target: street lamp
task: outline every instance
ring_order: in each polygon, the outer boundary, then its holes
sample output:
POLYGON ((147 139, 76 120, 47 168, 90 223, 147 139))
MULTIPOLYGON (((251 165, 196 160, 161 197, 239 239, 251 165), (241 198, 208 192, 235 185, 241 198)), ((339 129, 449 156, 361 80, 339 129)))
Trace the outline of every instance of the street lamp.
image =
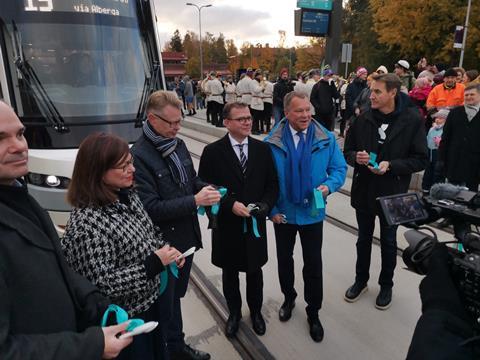
POLYGON ((469 21, 471 8, 471 0, 468 0, 467 11, 464 29, 462 44, 460 60, 459 64, 459 68, 463 66, 464 55, 465 47, 466 47, 467 33, 469 25, 469 21))
POLYGON ((199 27, 200 53, 200 69, 201 73, 200 75, 200 79, 203 79, 203 58, 202 43, 202 39, 201 20, 201 9, 213 6, 211 4, 199 6, 193 3, 189 2, 185 4, 188 6, 193 6, 197 8, 199 15, 199 27))

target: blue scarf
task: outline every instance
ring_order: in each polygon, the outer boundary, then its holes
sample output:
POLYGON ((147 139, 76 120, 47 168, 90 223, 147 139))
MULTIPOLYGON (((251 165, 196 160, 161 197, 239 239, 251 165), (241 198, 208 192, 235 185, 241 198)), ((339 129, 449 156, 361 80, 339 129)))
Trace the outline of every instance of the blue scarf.
POLYGON ((188 182, 188 176, 186 171, 181 160, 176 152, 176 148, 178 141, 176 138, 166 138, 158 134, 153 128, 148 121, 144 121, 143 130, 144 134, 153 144, 160 153, 162 157, 166 160, 170 171, 175 182, 182 187, 188 182))
POLYGON ((296 149, 292 134, 289 126, 287 122, 283 129, 282 138, 282 142, 287 148, 287 163, 285 169, 285 173, 287 193, 287 197, 289 201, 297 205, 308 207, 312 194, 311 166, 312 152, 312 145, 315 131, 313 122, 310 124, 308 128, 304 146, 301 149, 301 143, 298 144, 298 149, 296 149))

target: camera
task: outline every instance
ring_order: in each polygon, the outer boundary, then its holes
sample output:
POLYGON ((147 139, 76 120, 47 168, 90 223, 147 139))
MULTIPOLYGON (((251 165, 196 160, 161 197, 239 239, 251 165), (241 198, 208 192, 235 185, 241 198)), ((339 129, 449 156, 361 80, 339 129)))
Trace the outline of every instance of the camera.
POLYGON ((466 310, 475 320, 475 328, 480 331, 480 233, 471 229, 480 225, 480 194, 459 188, 454 194, 448 192, 448 198, 440 191, 440 196, 425 196, 421 198, 418 193, 408 193, 378 198, 385 219, 390 226, 401 225, 412 228, 404 233, 408 246, 403 252, 402 258, 408 269, 424 276, 428 271, 431 254, 435 244, 439 242, 436 232, 431 228, 423 225, 432 223, 441 218, 447 218, 453 225, 455 239, 446 243, 457 245, 457 250, 453 247, 447 247, 449 255, 449 266, 452 277, 466 310))

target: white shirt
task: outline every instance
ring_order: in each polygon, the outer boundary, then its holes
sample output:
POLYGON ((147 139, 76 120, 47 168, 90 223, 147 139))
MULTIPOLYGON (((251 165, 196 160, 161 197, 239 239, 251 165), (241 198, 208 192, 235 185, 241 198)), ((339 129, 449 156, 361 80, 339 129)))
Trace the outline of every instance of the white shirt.
MULTIPOLYGON (((240 145, 240 143, 231 136, 230 133, 228 135, 232 146, 234 151, 236 155, 240 162, 240 150, 238 145, 240 145)), ((241 144, 244 145, 243 148, 243 153, 245 154, 247 161, 248 159, 248 137, 246 137, 242 142, 241 144)))
MULTIPOLYGON (((296 149, 298 145, 298 144, 300 140, 300 136, 297 133, 299 132, 296 130, 289 124, 290 131, 291 131, 295 146, 296 149)), ((306 140, 306 136, 307 134, 308 128, 302 131, 303 135, 304 133, 304 137, 306 140)))

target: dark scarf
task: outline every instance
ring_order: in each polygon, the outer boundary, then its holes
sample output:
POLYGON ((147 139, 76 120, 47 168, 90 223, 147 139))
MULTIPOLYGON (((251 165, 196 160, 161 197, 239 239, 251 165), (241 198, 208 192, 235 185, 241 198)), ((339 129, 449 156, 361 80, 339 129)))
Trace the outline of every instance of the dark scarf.
POLYGON ((313 188, 312 184, 311 173, 312 145, 315 131, 313 122, 310 124, 308 128, 303 149, 300 148, 301 145, 299 141, 297 150, 296 148, 290 128, 287 122, 283 130, 282 137, 282 141, 287 148, 287 165, 285 171, 287 194, 288 200, 297 205, 301 205, 307 207, 311 198, 313 188))
POLYGON ((178 143, 177 138, 166 138, 158 134, 153 128, 148 121, 144 121, 143 130, 144 134, 153 144, 160 153, 162 157, 166 160, 172 176, 175 182, 182 187, 186 184, 188 180, 188 176, 186 171, 178 155, 175 150, 178 143))

